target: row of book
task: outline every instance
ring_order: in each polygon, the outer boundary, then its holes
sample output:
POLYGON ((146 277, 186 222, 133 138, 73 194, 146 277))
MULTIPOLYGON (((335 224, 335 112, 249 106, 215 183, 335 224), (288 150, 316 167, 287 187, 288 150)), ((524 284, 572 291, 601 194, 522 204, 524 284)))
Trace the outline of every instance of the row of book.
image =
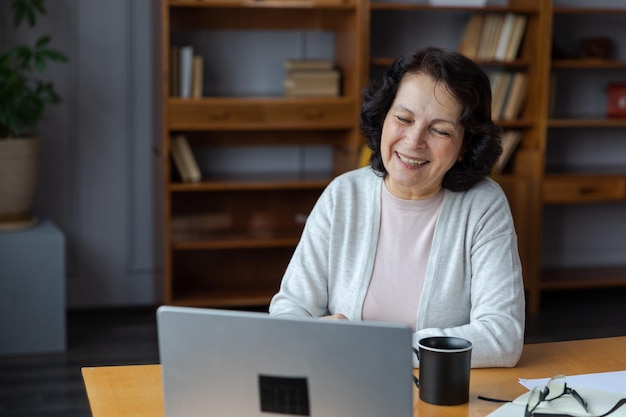
POLYGON ((527 96, 528 86, 528 77, 526 73, 522 72, 493 71, 488 74, 490 80, 492 93, 492 120, 513 120, 517 119, 524 105, 527 96))
POLYGON ((169 86, 170 96, 174 97, 189 98, 198 98, 202 97, 203 87, 203 59, 201 55, 195 54, 192 46, 187 45, 185 46, 172 46, 170 49, 170 63, 169 86))
POLYGON ((284 65, 286 75, 283 81, 284 94, 288 97, 336 97, 340 95, 340 72, 334 68, 334 63, 329 60, 285 60, 284 65))
POLYGON ((471 15, 465 27, 459 46, 459 52, 472 59, 487 61, 493 60, 506 62, 513 61, 518 55, 527 23, 527 18, 524 14, 511 13, 488 13, 484 14, 478 13, 471 15))

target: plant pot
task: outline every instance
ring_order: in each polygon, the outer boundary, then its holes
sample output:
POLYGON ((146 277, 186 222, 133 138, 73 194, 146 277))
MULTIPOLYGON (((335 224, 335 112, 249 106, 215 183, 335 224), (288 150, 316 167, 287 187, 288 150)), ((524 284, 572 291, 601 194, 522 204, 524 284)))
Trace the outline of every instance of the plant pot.
POLYGON ((0 138, 0 230, 25 228, 34 225, 36 221, 32 214, 32 207, 36 190, 39 160, 39 137, 11 139, 0 138))

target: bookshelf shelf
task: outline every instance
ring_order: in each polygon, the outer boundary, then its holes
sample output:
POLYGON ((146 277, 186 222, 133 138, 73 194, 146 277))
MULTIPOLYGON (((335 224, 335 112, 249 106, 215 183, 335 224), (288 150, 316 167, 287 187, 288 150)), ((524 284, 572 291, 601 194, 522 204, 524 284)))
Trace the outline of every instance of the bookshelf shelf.
POLYGON ((319 174, 318 178, 303 179, 295 178, 290 179, 291 175, 277 174, 271 177, 264 173, 258 175, 254 180, 249 176, 247 176, 237 178, 231 177, 219 179, 215 178, 214 179, 208 178, 198 183, 174 182, 169 185, 170 192, 182 193, 231 190, 231 191, 264 190, 297 190, 304 189, 321 190, 330 182, 331 174, 319 174))
POLYGON ((564 14, 577 14, 584 15, 603 14, 607 15, 611 14, 613 15, 626 14, 626 9, 624 8, 605 7, 597 6, 593 6, 593 2, 590 2, 591 7, 570 7, 556 6, 553 8, 553 12, 555 15, 564 14))
POLYGON ((605 60, 603 59, 559 59, 552 61, 552 68, 557 69, 622 69, 626 68, 626 61, 610 59, 605 60))
POLYGON ((570 289, 574 288, 581 289, 586 289, 608 287, 617 287, 626 286, 626 267, 618 266, 610 267, 597 266, 599 267, 577 268, 562 268, 556 269, 548 268, 544 270, 541 288, 545 290, 570 289))
POLYGON ((315 98, 284 98, 213 98, 191 99, 169 98, 168 117, 170 121, 170 129, 190 131, 199 130, 269 130, 292 129, 314 129, 318 130, 339 129, 354 129, 355 123, 353 115, 357 112, 356 99, 348 97, 328 98, 321 99, 315 98))
POLYGON ((237 1, 229 0, 204 0, 200 1, 196 0, 189 1, 177 0, 170 0, 170 7, 175 8, 191 8, 195 9, 204 8, 244 8, 261 9, 266 8, 289 9, 297 9, 302 8, 307 9, 311 8, 330 9, 355 8, 357 0, 241 0, 237 1))
POLYGON ((611 128, 626 127, 626 118, 582 118, 578 119, 574 118, 561 118, 557 119, 548 119, 548 126, 551 128, 611 128))
POLYGON ((537 13, 537 9, 533 5, 529 4, 528 5, 522 4, 508 6, 488 5, 482 7, 460 6, 436 6, 422 3, 402 2, 380 2, 372 1, 369 8, 373 11, 382 10, 405 10, 428 11, 433 11, 445 13, 451 12, 492 13, 500 13, 513 12, 518 13, 533 14, 537 13))

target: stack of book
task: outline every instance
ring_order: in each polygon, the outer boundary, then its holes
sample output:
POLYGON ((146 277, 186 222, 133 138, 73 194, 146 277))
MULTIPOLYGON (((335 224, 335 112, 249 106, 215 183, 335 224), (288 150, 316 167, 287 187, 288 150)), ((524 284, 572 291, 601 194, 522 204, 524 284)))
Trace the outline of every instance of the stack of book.
POLYGON ((170 96, 174 97, 189 98, 198 98, 202 97, 203 85, 203 60, 201 55, 195 54, 192 46, 172 46, 170 49, 170 63, 169 67, 170 77, 170 96))
POLYGON ((286 72, 286 76, 283 83, 285 97, 336 97, 340 95, 340 72, 334 68, 333 62, 328 60, 287 60, 284 64, 286 72))
POLYGON ((525 15, 514 13, 494 13, 480 14, 478 13, 471 16, 466 25, 459 47, 459 52, 472 59, 487 61, 491 60, 508 62, 516 59, 526 27, 527 19, 525 15))

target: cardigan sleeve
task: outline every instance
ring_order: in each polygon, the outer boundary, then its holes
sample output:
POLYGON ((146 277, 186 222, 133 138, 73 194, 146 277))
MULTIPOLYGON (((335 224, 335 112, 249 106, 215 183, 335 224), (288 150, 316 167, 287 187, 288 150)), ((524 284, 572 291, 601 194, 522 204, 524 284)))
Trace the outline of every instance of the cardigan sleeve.
POLYGON ((429 278, 418 320, 418 330, 414 335, 414 345, 423 337, 445 335, 465 338, 473 342, 472 367, 514 367, 522 354, 525 316, 525 301, 522 274, 514 225, 506 197, 497 184, 487 181, 470 193, 456 195, 442 221, 439 238, 433 242, 433 253, 429 265, 429 278))

